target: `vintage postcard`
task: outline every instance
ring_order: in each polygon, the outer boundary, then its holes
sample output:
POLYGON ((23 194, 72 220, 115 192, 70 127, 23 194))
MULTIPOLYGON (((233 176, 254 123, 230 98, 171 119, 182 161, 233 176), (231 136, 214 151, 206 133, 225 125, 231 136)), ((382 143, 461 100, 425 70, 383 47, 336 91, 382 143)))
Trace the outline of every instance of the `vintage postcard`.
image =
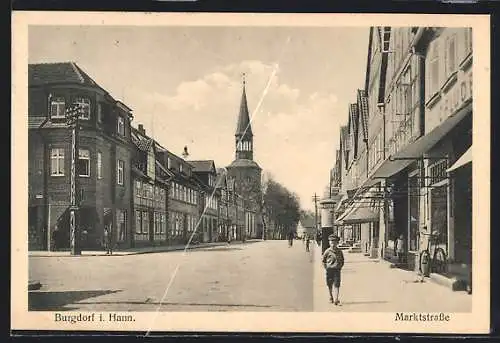
POLYGON ((490 24, 488 16, 464 15, 259 14, 52 12, 13 12, 12 201, 12 330, 97 330, 269 332, 489 333, 490 265, 489 218, 490 24))

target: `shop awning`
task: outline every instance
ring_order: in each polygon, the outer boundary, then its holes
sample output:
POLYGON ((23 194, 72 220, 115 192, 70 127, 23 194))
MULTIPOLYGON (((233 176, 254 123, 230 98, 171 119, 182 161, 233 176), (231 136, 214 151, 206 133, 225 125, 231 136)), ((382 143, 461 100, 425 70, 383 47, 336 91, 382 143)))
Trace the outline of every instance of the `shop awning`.
POLYGON ((361 190, 362 193, 355 196, 350 206, 345 210, 343 214, 336 219, 335 224, 339 225, 359 223, 377 221, 379 217, 378 212, 374 211, 372 207, 366 204, 376 202, 377 200, 374 201, 375 195, 378 191, 374 188, 367 190, 361 190))
POLYGON ((338 211, 345 203, 348 199, 349 199, 347 195, 344 195, 339 202, 335 210, 338 211))
POLYGON ((463 119, 469 114, 472 113, 472 103, 469 102, 453 115, 444 120, 442 123, 427 134, 417 139, 395 154, 387 159, 382 164, 367 180, 362 187, 369 187, 381 181, 381 179, 390 177, 402 170, 415 161, 414 159, 421 157, 437 143, 447 134, 463 119))
POLYGON ((379 220, 379 214, 368 207, 358 207, 355 209, 347 214, 343 220, 343 224, 354 224, 372 222, 378 222, 379 220))
POLYGON ((472 145, 449 169, 448 167, 447 171, 448 173, 453 171, 467 164, 472 162, 472 145))

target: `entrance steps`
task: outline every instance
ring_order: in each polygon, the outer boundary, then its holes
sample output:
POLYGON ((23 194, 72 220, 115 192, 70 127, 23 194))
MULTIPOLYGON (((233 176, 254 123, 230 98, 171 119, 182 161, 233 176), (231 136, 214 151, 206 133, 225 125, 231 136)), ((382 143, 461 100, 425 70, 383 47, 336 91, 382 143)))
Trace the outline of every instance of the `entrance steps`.
POLYGON ((354 243, 352 247, 350 248, 348 252, 351 253, 361 253, 362 251, 360 243, 354 243))

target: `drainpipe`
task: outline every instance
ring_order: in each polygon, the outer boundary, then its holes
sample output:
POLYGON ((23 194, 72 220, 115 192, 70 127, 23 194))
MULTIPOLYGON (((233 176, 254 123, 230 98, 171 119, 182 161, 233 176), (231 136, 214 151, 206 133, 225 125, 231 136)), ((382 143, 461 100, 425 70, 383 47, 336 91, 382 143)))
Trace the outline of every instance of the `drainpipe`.
POLYGON ((52 238, 51 231, 51 218, 50 202, 48 198, 48 182, 50 170, 50 153, 47 142, 43 133, 39 131, 48 121, 50 116, 50 112, 52 95, 50 92, 47 99, 47 113, 46 117, 44 121, 39 127, 37 131, 40 136, 43 143, 43 183, 43 187, 44 219, 44 227, 46 224, 47 251, 51 251, 51 242, 52 238))

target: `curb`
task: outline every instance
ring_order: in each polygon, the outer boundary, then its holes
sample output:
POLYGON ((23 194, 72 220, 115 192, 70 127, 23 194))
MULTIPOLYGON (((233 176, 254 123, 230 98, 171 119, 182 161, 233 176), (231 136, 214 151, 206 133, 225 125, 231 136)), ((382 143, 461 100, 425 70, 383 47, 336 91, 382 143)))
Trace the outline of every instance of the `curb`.
POLYGON ((32 281, 28 282, 28 291, 37 290, 39 290, 42 286, 42 284, 38 281, 32 281))
POLYGON ((466 289, 466 282, 463 280, 459 279, 456 277, 448 277, 438 274, 434 273, 430 273, 429 279, 433 282, 437 284, 448 288, 452 290, 453 291, 465 291, 466 289))
MULTIPOLYGON (((229 244, 226 242, 217 243, 194 245, 190 245, 186 250, 185 246, 172 248, 165 247, 165 249, 155 249, 140 251, 117 251, 111 255, 107 255, 103 253, 84 254, 75 256, 70 254, 58 255, 37 254, 29 255, 31 257, 85 257, 108 256, 121 257, 125 256, 146 254, 178 251, 189 250, 193 250, 212 247, 226 246, 229 244)), ((262 242, 262 240, 249 240, 244 242, 239 241, 230 243, 233 245, 238 245, 247 243, 251 243, 262 242)))

